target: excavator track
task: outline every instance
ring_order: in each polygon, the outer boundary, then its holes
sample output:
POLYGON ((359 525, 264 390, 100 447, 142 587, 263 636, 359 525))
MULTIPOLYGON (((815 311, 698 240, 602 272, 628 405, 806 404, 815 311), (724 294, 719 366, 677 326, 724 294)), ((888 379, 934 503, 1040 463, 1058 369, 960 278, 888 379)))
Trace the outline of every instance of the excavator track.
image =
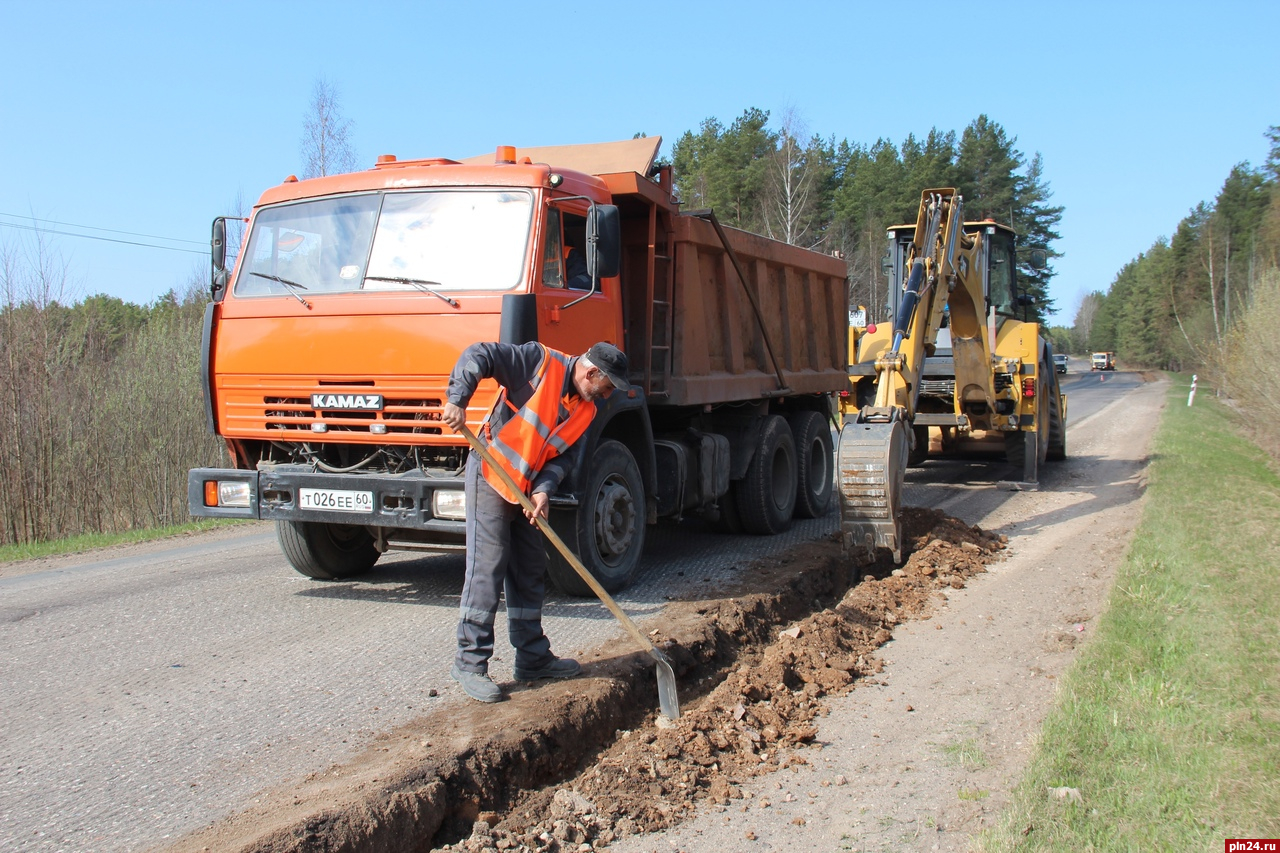
POLYGON ((841 525, 845 550, 863 549, 872 557, 876 548, 882 547, 891 551, 895 562, 901 563, 902 541, 900 510, 909 443, 908 432, 904 420, 896 418, 888 422, 847 422, 841 431, 838 454, 839 478, 841 497, 841 525))

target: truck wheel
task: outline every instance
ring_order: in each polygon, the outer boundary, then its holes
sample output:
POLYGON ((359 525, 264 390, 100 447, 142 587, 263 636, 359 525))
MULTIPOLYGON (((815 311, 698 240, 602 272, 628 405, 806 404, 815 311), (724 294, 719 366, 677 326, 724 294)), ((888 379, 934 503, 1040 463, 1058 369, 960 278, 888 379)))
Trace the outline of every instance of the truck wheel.
MULTIPOLYGON (((615 592, 628 586, 639 563, 645 536, 645 499, 643 483, 638 467, 629 449, 618 441, 607 440, 600 443, 591 457, 580 504, 572 510, 552 510, 549 520, 554 530, 579 558, 583 565, 608 592, 615 592)), ((548 544, 548 575, 554 585, 567 594, 578 596, 593 596, 593 591, 572 566, 554 547, 548 544)))
POLYGON ((796 453, 791 431, 783 417, 772 414, 766 418, 754 453, 745 476, 740 482, 735 496, 745 532, 756 534, 776 534, 789 529, 796 501, 797 479, 796 453))
POLYGON ((277 538, 284 554, 293 568, 303 575, 316 579, 335 580, 353 577, 368 571, 381 556, 374 546, 372 536, 364 527, 316 522, 276 521, 277 538))
POLYGON ((793 413, 788 419, 797 453, 797 484, 794 516, 805 518, 819 518, 826 514, 830 505, 834 486, 833 465, 833 445, 826 419, 818 412, 809 410, 793 413))

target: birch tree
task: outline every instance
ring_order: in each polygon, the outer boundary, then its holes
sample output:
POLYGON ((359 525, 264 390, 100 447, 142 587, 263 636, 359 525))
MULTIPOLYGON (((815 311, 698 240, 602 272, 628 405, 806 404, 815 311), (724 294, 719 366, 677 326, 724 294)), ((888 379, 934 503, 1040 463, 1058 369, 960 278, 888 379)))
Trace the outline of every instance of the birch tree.
POLYGON ((345 117, 341 110, 339 92, 335 86, 323 78, 315 81, 308 113, 304 117, 304 132, 301 143, 301 151, 303 159, 303 178, 311 178, 353 171, 358 165, 352 142, 353 122, 345 117))

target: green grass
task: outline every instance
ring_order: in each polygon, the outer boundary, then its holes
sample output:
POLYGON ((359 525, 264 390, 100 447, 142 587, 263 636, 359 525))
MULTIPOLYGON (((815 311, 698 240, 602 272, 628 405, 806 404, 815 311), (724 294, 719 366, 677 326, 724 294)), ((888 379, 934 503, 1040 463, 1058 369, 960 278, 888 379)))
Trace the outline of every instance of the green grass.
POLYGON ((57 540, 19 545, 0 545, 0 563, 78 553, 124 544, 131 544, 178 536, 226 526, 249 523, 241 520, 215 519, 205 519, 186 524, 132 531, 115 534, 88 534, 57 540))
POLYGON ((1154 443, 1144 514, 1094 637, 1066 676, 1056 704, 1042 730, 1038 748, 999 825, 976 839, 982 850, 1219 850, 1226 837, 1280 837, 1280 483, 1272 459, 1238 436, 1227 410, 1207 394, 1187 408, 1185 387, 1175 382, 1154 443), (1048 789, 1063 786, 1079 789, 1081 801, 1051 799, 1048 789))
POLYGON ((941 749, 949 764, 971 771, 983 768, 988 764, 987 756, 975 738, 968 738, 961 741, 945 745, 941 749))

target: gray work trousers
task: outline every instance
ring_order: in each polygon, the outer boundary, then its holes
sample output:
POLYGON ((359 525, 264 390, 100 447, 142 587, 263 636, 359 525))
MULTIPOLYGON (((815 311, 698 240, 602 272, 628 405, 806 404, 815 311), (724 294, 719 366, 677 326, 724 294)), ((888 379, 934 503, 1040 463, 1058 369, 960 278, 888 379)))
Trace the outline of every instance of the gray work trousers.
POLYGON ((477 454, 471 454, 467 466, 465 484, 467 514, 466 529, 467 543, 465 579, 461 598, 456 663, 460 670, 485 673, 492 655, 495 637, 494 624, 500 593, 505 592, 509 639, 515 650, 515 666, 525 669, 538 669, 555 660, 541 625, 541 611, 545 593, 546 554, 543 533, 527 520, 520 505, 509 503, 483 479, 477 454))

